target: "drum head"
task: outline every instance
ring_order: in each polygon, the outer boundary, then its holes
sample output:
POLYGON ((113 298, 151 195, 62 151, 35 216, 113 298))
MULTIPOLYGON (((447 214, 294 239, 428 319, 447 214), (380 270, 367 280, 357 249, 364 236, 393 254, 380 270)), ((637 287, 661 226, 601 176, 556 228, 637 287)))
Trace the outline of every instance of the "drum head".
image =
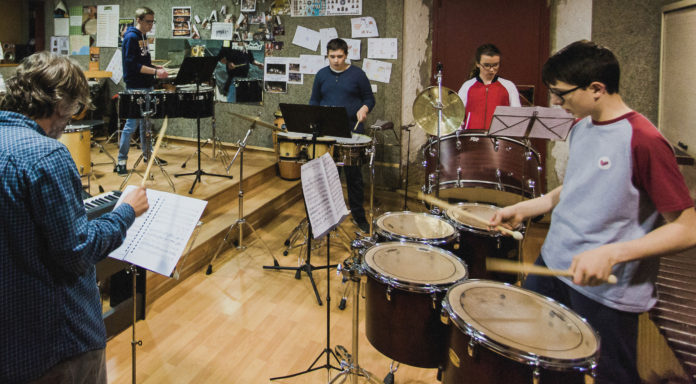
MULTIPOLYGON (((461 209, 478 217, 488 222, 500 208, 496 206, 476 203, 460 203, 456 205, 461 209)), ((487 226, 482 224, 463 215, 459 210, 451 209, 446 209, 445 215, 460 226, 484 232, 492 232, 494 231, 489 231, 487 226)))
POLYGON ((467 277, 467 271, 465 263, 449 252, 433 246, 409 242, 389 242, 376 245, 367 250, 364 256, 365 269, 368 274, 376 279, 393 286, 415 291, 439 291, 452 284, 467 277))
POLYGON ((353 133, 352 134, 351 138, 328 136, 334 138, 335 138, 336 142, 341 145, 365 145, 371 143, 372 139, 368 136, 363 134, 353 133))
POLYGON ((86 131, 90 131, 91 130, 91 126, 87 125, 66 125, 64 129, 64 134, 76 132, 86 131))
POLYGON ((580 316, 553 300, 528 290, 507 284, 483 280, 469 280, 451 287, 444 300, 446 308, 457 327, 473 338, 496 351, 516 360, 531 362, 539 360, 541 366, 558 368, 577 365, 577 361, 587 361, 591 366, 599 348, 599 340, 597 334, 580 316))
POLYGON ((434 215, 425 213, 403 212, 389 212, 377 218, 376 223, 379 232, 388 237, 393 237, 416 241, 424 241, 444 239, 450 238, 456 235, 456 230, 452 225, 434 215))

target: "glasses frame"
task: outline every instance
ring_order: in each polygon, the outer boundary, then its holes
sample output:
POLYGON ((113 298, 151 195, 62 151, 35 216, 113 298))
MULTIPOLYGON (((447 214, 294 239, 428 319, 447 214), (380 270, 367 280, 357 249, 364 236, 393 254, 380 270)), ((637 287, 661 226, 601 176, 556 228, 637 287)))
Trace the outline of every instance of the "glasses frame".
POLYGON ((492 64, 486 63, 476 63, 479 65, 488 70, 496 69, 500 66, 500 62, 492 64))
POLYGON ((580 86, 576 86, 576 87, 563 91, 559 91, 555 89, 551 88, 549 88, 549 92, 551 93, 560 99, 563 104, 565 101, 564 96, 565 96, 579 89, 583 89, 587 87, 580 86))

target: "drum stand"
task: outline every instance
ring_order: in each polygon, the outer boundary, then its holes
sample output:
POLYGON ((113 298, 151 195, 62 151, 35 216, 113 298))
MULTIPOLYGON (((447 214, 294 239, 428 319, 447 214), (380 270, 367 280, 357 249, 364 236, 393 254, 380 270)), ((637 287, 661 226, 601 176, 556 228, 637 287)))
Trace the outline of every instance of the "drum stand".
POLYGON ((354 255, 349 259, 350 261, 346 267, 341 270, 345 274, 347 271, 348 278, 353 285, 353 292, 354 302, 352 318, 352 355, 341 345, 335 346, 336 353, 340 358, 340 364, 342 371, 328 383, 344 383, 349 376, 352 384, 357 384, 359 376, 365 378, 369 383, 382 384, 383 382, 378 379, 371 373, 359 366, 358 361, 358 349, 359 343, 358 339, 359 327, 359 310, 360 288, 361 275, 360 266, 360 258, 357 256, 358 250, 354 248, 353 251, 354 255))
MULTIPOLYGON (((197 123, 197 170, 193 172, 176 174, 174 175, 175 177, 191 175, 195 175, 195 178, 191 187, 188 193, 192 194, 195 187, 198 182, 201 181, 201 177, 205 175, 210 176, 221 177, 231 179, 233 178, 233 176, 217 174, 207 173, 201 169, 201 148, 200 125, 200 111, 196 119, 197 123)), ((196 81, 196 98, 199 93, 200 85, 200 81, 196 81)), ((243 180, 239 180, 240 185, 243 180)))
MULTIPOLYGON (((216 120, 214 112, 215 110, 213 107, 213 114, 211 119, 212 129, 212 138, 207 139, 200 148, 203 149, 207 145, 212 142, 212 159, 219 158, 224 166, 231 162, 228 154, 223 147, 221 139, 216 135, 216 120), (219 148, 219 156, 216 155, 217 148, 219 148)), ((185 168, 188 161, 195 155, 200 152, 197 150, 189 155, 183 163, 182 162, 181 168, 185 168)), ((203 153, 206 157, 210 157, 207 154, 203 153)))
POLYGON ((247 131, 243 140, 238 143, 239 147, 234 157, 227 168, 227 173, 235 161, 238 156, 240 160, 239 173, 239 180, 238 184, 239 188, 238 197, 239 197, 238 206, 239 211, 237 220, 229 229, 210 262, 206 271, 207 276, 213 273, 213 269, 212 264, 217 258, 228 239, 234 228, 238 226, 239 234, 239 240, 236 249, 241 250, 246 249, 243 242, 243 231, 245 223, 251 230, 251 231, 262 244, 268 253, 273 258, 275 267, 279 265, 277 260, 271 250, 255 230, 252 224, 248 222, 244 219, 243 202, 244 204, 243 176, 244 154, 248 139, 256 124, 252 123, 247 131))
MULTIPOLYGON (((157 113, 157 109, 158 99, 151 100, 149 93, 144 95, 144 100, 138 103, 140 108, 142 119, 141 124, 145 124, 146 137, 141 139, 141 144, 144 150, 137 159, 130 171, 121 184, 118 190, 122 190, 124 189, 133 173, 135 173, 142 177, 144 177, 135 171, 136 168, 144 158, 145 152, 150 155, 152 140, 150 116, 157 113), (142 107, 144 103, 146 107, 142 107)), ((173 192, 176 192, 173 182, 164 168, 156 157, 153 162, 160 168, 160 170, 165 177, 173 192)), ((154 178, 153 174, 151 172, 149 177, 154 178)))

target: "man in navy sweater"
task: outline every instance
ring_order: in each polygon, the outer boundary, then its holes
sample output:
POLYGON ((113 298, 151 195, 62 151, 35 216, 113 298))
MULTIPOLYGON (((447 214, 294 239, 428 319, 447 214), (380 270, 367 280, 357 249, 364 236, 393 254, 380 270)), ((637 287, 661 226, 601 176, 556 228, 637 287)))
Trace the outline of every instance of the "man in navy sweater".
MULTIPOLYGON (((328 42, 327 47, 329 66, 321 69, 315 77, 310 101, 310 105, 333 106, 345 106, 348 115, 349 129, 355 127, 357 122, 361 122, 353 132, 363 133, 364 129, 362 122, 366 120, 368 113, 375 107, 375 101, 369 81, 363 70, 346 62, 348 47, 345 41, 337 38, 328 42)), ((363 204, 363 182, 361 170, 358 166, 343 166, 347 184, 349 204, 354 221, 363 232, 369 232, 369 225, 366 220, 363 204)))
MULTIPOLYGON (((146 6, 136 9, 136 26, 128 28, 123 38, 122 53, 124 80, 127 92, 152 90, 155 78, 166 78, 168 74, 164 68, 152 66, 146 34, 151 30, 154 24, 154 11, 146 6)), ((147 128, 143 119, 128 119, 123 129, 119 144, 118 163, 114 171, 123 176, 128 173, 126 166, 131 137, 136 128, 140 127, 141 146, 144 154, 150 153, 150 143, 146 143, 145 137, 147 128)), ((168 163, 161 159, 157 159, 162 166, 168 163)))

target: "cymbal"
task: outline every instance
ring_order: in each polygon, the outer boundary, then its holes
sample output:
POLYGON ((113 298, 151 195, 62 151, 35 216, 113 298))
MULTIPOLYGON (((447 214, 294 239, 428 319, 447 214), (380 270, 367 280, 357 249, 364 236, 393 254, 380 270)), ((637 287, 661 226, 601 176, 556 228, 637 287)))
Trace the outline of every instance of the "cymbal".
MULTIPOLYGON (((418 126, 430 135, 437 135, 438 125, 438 96, 439 92, 438 87, 434 86, 425 89, 417 96, 413 104, 413 113, 414 119, 418 126)), ((442 122, 440 125, 440 137, 449 134, 460 128, 465 117, 465 107, 461 99, 455 91, 442 86, 442 122)))
POLYGON ((280 129, 273 124, 268 123, 261 120, 257 117, 253 117, 246 115, 236 113, 232 112, 232 114, 248 121, 253 122, 260 126, 274 130, 278 130, 280 129))

